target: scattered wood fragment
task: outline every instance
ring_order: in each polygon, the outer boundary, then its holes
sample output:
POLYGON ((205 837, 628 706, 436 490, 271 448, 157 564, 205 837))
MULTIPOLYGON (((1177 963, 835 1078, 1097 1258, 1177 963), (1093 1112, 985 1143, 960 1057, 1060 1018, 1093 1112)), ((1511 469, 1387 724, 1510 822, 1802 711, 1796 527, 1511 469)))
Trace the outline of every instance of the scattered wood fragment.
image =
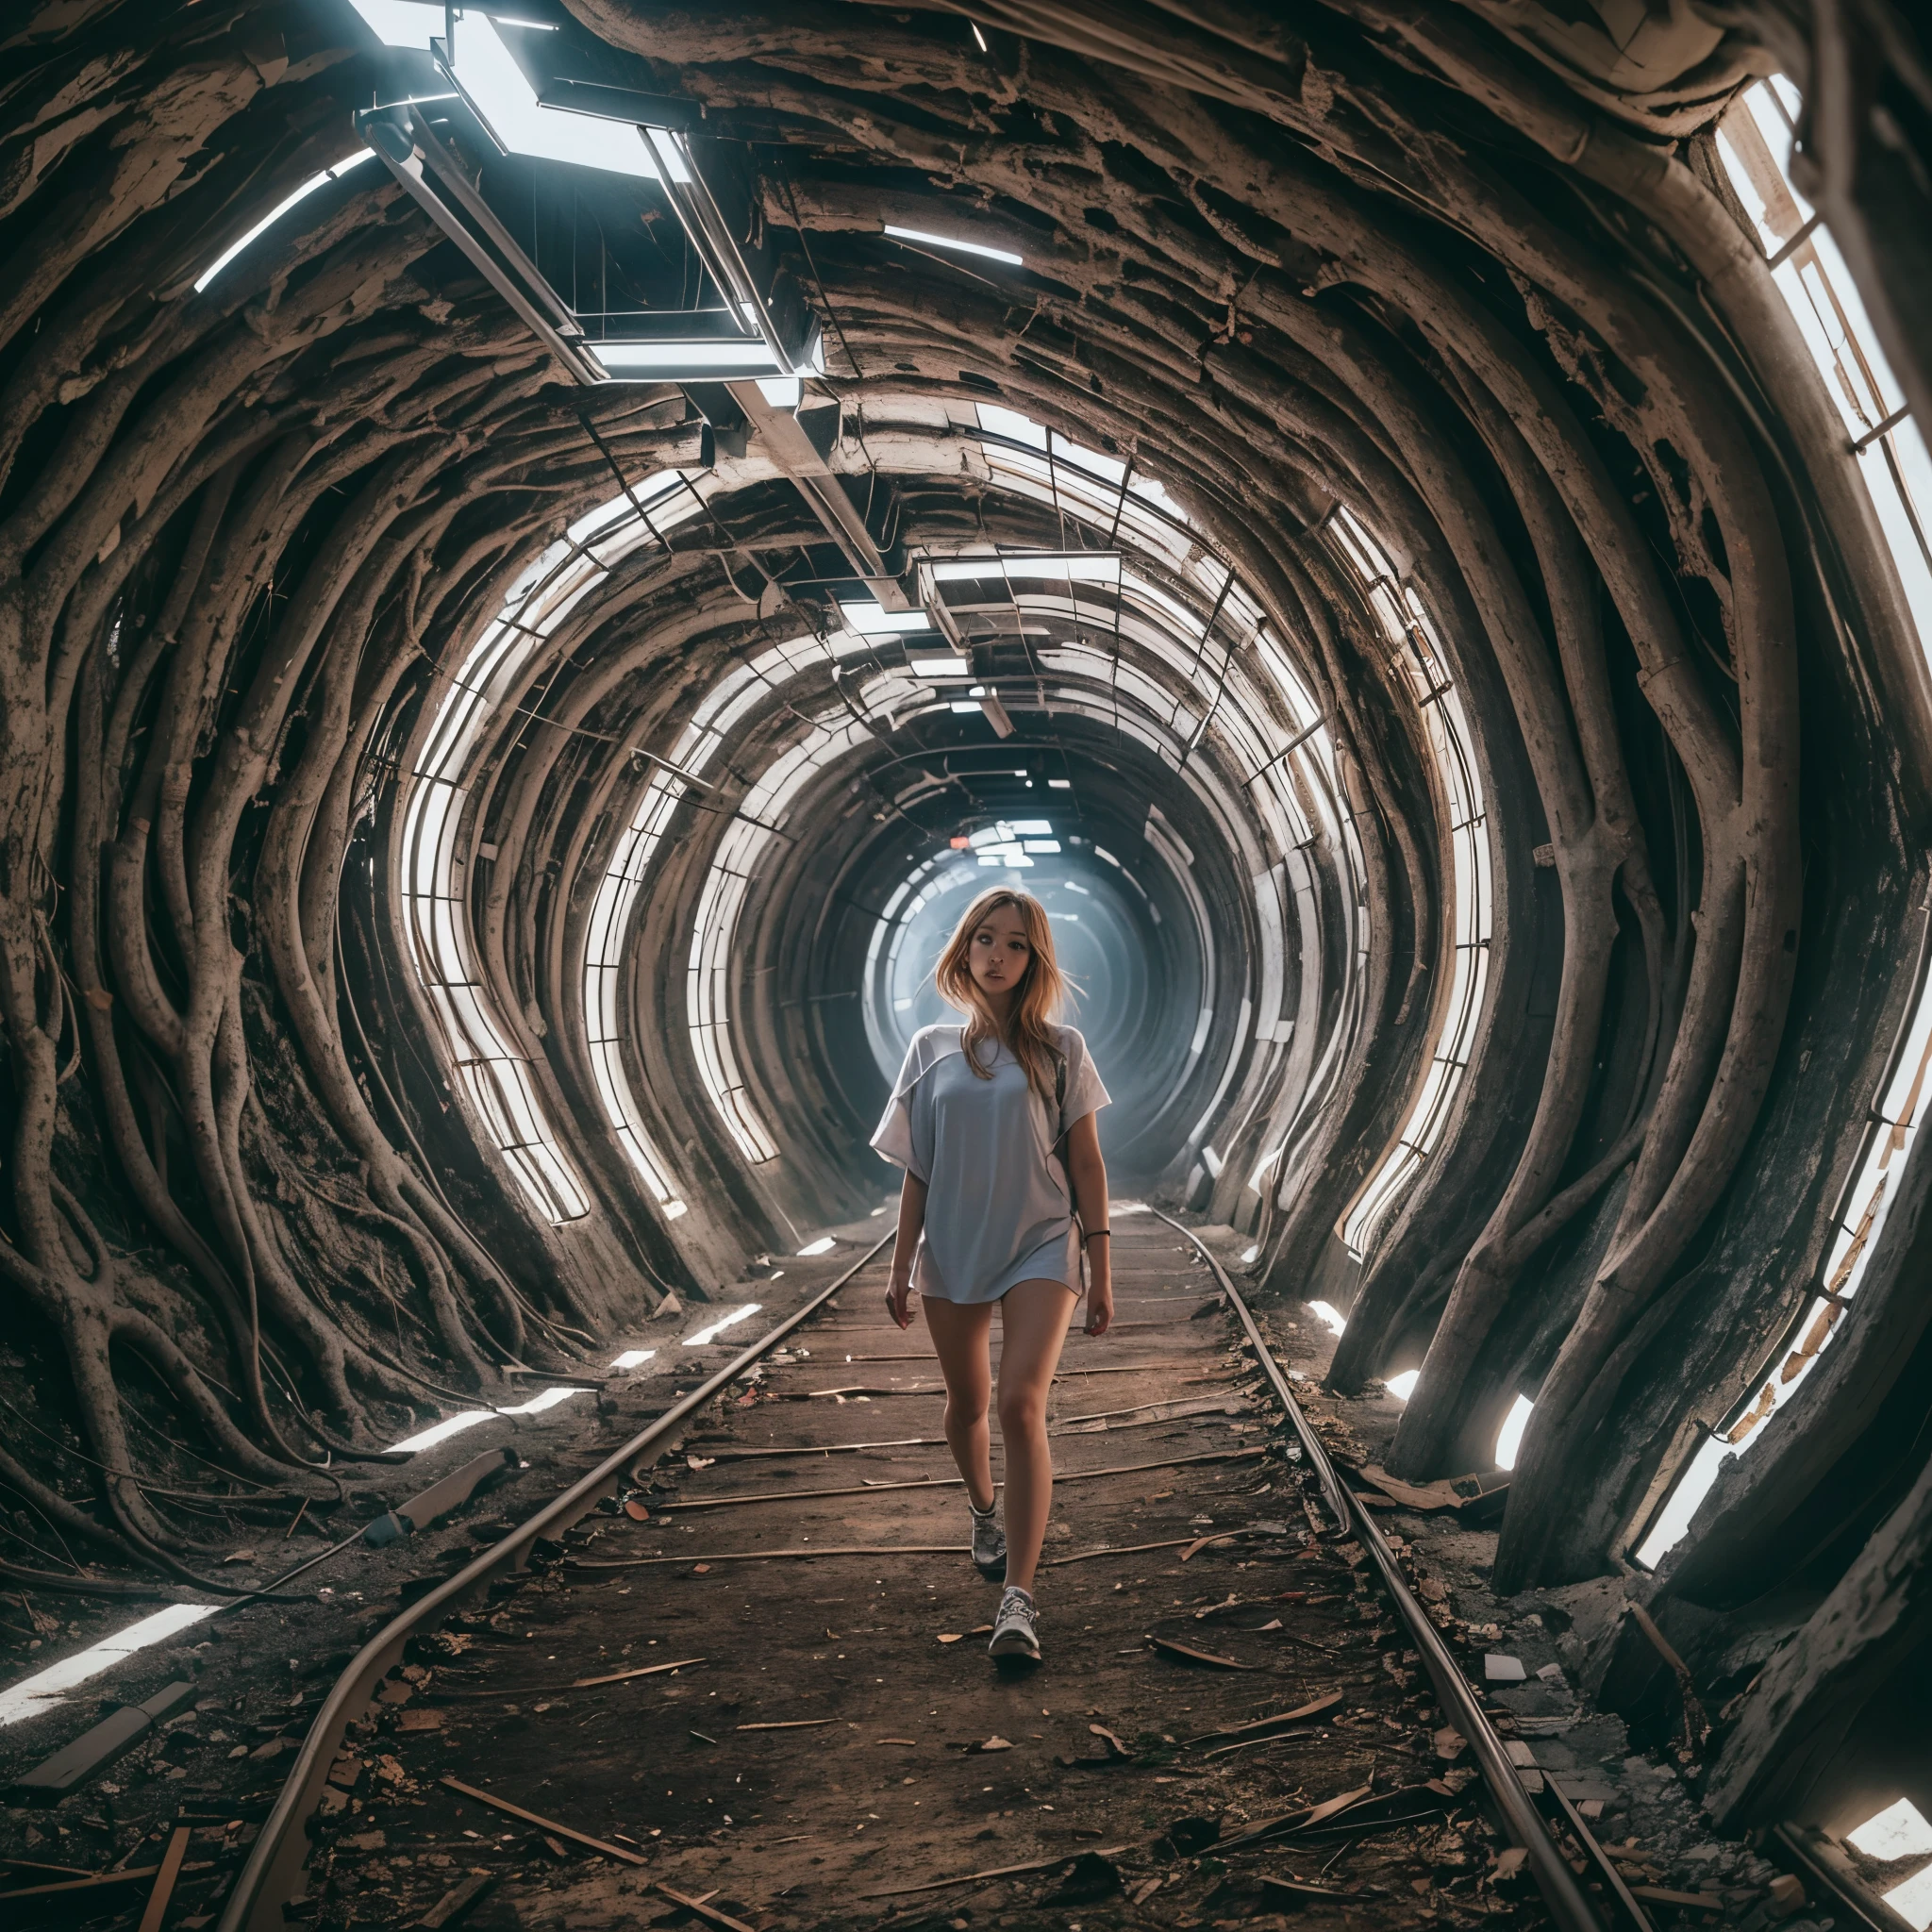
POLYGON ((974 1755, 1006 1751, 1014 1748, 1010 1741, 995 1735, 982 1740, 972 1741, 954 1747, 968 1755, 974 1755))
POLYGON ((443 1932, 458 1921, 497 1881, 492 1874, 478 1873, 470 1875, 449 1890, 412 1924, 421 1932, 443 1932))
POLYGON ((1183 1538, 1129 1546, 1107 1546, 1042 1561, 1039 1567, 1056 1567, 1108 1557, 1130 1554, 1139 1554, 1183 1547, 1195 1539, 1183 1538))
POLYGON ((1113 1857, 1129 1849, 1125 1844, 1102 1849, 1097 1854, 1067 1852, 1052 1857, 977 1872, 915 1885, 892 1888, 856 1894, 858 1898, 870 1899, 915 1895, 962 1885, 980 1883, 1002 1877, 1055 1869, 1087 1856, 1113 1857))
MULTIPOLYGON (((877 1494, 921 1489, 962 1486, 963 1479, 956 1475, 793 1491, 751 1492, 658 1504, 658 1515, 767 1504, 877 1494)), ((1211 1451, 1192 1456, 1085 1471, 1055 1471, 1056 1485, 1208 1463, 1251 1459, 1266 1453, 1261 1446, 1211 1451)), ((1230 1531, 1194 1540, 1194 1547, 1241 1535, 1243 1531, 1230 1531)))
POLYGON ((1221 1850, 1225 1851, 1307 1830, 1370 1798, 1373 1794, 1373 1786, 1364 1786, 1299 1811, 1287 1813, 1251 1827, 1238 1837, 1222 1841, 1221 1850))
POLYGON ((815 1456, 865 1451, 905 1446, 945 1446, 945 1438, 898 1439, 886 1441, 817 1444, 751 1449, 718 1447, 712 1458, 718 1462, 804 1456, 815 1456))
POLYGON ((1213 1544, 1235 1540, 1242 1533, 1238 1531, 1227 1531, 1196 1538, 1182 1550, 1177 1560, 1184 1564, 1188 1562, 1202 1550, 1213 1544))
POLYGON ((1197 1414, 1233 1414, 1241 1411, 1243 1404, 1222 1397, 1206 1396, 1187 1398, 1174 1398, 1114 1410, 1064 1418, 1058 1425, 1062 1429, 1159 1411, 1155 1420, 1183 1420, 1197 1414))
POLYGON ((916 1747, 918 1740, 912 1738, 883 1737, 875 1740, 875 1744, 881 1746, 892 1745, 899 1746, 916 1747))
POLYGON ((1719 1913, 1724 1910, 1724 1900, 1720 1892, 1690 1892, 1637 1882, 1629 1887, 1633 1896, 1644 1902, 1719 1913))
POLYGON ((573 1680, 567 1688, 591 1688, 673 1671, 705 1662, 707 1658, 700 1657, 629 1669, 608 1674, 573 1680))
POLYGON ((694 1898, 675 1890, 659 1881, 654 1887, 661 1895, 725 1932, 754 1932, 752 1928, 743 1922, 705 1903, 703 1898, 694 1898))
POLYGON ((1110 1759, 1129 1760, 1133 1755, 1117 1735, 1109 1729, 1098 1724, 1089 1724, 1090 1734, 1099 1737, 1108 1746, 1110 1759))
POLYGON ((630 1865, 642 1866, 648 1862, 645 1857, 526 1809, 491 1793, 445 1775, 440 1781, 444 1787, 513 1818, 630 1865))
POLYGON ((1307 1594, 1305 1591, 1297 1590, 1247 1598, 1232 1595, 1224 1602, 1192 1612, 1194 1621, 1202 1621, 1226 1613, 1238 1608, 1306 1601, 1307 1594))
POLYGON ((739 1731, 771 1731, 799 1728, 820 1727, 836 1724, 839 1720, 832 1718, 815 1720, 779 1721, 748 1724, 736 1726, 739 1731))
POLYGON ((125 1706, 109 1714, 48 1759, 19 1775, 14 1788, 45 1798, 58 1797, 75 1790, 108 1766, 194 1694, 195 1685, 190 1680, 175 1681, 142 1703, 125 1706))
POLYGON ((157 1873, 155 1883, 139 1924, 139 1932, 160 1932, 181 1872, 192 1835, 192 1827, 177 1824, 172 1833, 157 1873))
POLYGON ((675 1671, 708 1661, 707 1657, 693 1657, 631 1669, 606 1675, 549 1684, 439 1690, 428 1693, 430 1702, 437 1704, 457 1701, 493 1701, 551 1694, 572 1689, 591 1688, 638 1677, 675 1671))
POLYGON ((774 1391, 775 1399, 786 1400, 805 1400, 827 1398, 842 1401, 858 1396, 872 1399, 882 1397, 943 1394, 943 1383, 908 1388, 887 1387, 861 1384, 804 1391, 774 1391))
MULTIPOLYGON (((900 1557, 911 1555, 956 1555, 970 1552, 970 1544, 936 1546, 841 1546, 713 1553, 702 1558, 704 1566, 733 1560, 756 1561, 791 1558, 800 1559, 831 1557, 900 1557)), ((666 1565, 696 1564, 689 1554, 617 1559, 581 1559, 567 1561, 563 1567, 570 1572, 620 1570, 666 1565)))
POLYGON ((1250 1671, 1259 1668, 1149 1633, 1145 1639, 1145 1643, 1158 1651, 1184 1659, 1228 1670, 1250 1671))
MULTIPOLYGON (((139 1882, 158 1877, 162 1868, 158 1864, 96 1874, 82 1877, 32 1886, 0 1892, 0 1903, 62 1894, 139 1882)), ((184 1872, 197 1872, 212 1869, 212 1860, 186 1861, 180 1869, 184 1872)))
POLYGON ((1343 1691, 1337 1690, 1286 1712, 1240 1725, 1212 1731, 1187 1740, 1187 1748, 1221 1740, 1256 1737, 1284 1725, 1303 1721, 1332 1708, 1342 1700, 1343 1691))
POLYGON ((1313 1897, 1343 1902, 1366 1902, 1381 1894, 1362 1890, 1341 1890, 1292 1877, 1259 1874, 1261 1886, 1301 1896, 1313 1897))

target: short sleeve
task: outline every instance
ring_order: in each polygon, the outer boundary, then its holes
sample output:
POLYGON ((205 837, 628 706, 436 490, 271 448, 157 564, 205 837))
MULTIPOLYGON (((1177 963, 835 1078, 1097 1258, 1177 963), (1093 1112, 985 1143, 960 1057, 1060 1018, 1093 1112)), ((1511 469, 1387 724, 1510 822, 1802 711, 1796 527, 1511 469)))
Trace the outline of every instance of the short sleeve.
POLYGON ((1110 1097, 1087 1049, 1085 1040, 1076 1029, 1063 1029, 1063 1046, 1067 1059, 1067 1080, 1059 1124, 1062 1135, 1077 1121, 1110 1104, 1110 1097))
POLYGON ((929 1181, 932 1145, 931 1098, 925 1077, 940 1056, 930 1028, 911 1041, 892 1093, 870 1144, 885 1160, 903 1168, 923 1182, 929 1181))

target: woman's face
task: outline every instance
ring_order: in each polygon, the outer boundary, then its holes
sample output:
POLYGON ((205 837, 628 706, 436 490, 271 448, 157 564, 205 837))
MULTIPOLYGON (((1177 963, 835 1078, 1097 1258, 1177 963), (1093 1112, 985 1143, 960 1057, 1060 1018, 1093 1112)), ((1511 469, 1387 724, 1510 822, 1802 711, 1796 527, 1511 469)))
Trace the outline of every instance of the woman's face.
POLYGON ((976 987, 997 1006, 1002 1006, 1023 982, 1033 957, 1024 924, 1017 908, 1009 905, 994 908, 973 932, 969 955, 970 969, 976 987))

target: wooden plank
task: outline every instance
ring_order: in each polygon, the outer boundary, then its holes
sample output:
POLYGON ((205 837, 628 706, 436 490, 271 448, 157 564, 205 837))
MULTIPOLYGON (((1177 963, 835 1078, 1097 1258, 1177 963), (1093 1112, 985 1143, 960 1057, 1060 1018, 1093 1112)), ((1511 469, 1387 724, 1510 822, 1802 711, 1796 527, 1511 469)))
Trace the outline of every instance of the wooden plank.
MULTIPOLYGON (((772 1503, 877 1494, 914 1490, 961 1486, 962 1478, 952 1476, 781 1491, 744 1492, 724 1496, 657 1504, 654 1511, 658 1515, 772 1503)), ((1264 1448, 1257 1445, 1158 1460, 1083 1471, 1054 1471, 1057 1485, 1091 1479, 1254 1458, 1264 1455, 1264 1448)), ((1222 1541, 1242 1532, 1231 1530, 1195 1541, 1203 1542, 1222 1541)))
MULTIPOLYGON (((0 1903, 57 1895, 139 1882, 157 1877, 162 1868, 158 1864, 93 1874, 85 1877, 40 1885, 0 1892, 0 1903)), ((183 1863, 182 1872, 198 1872, 212 1869, 213 1860, 198 1860, 183 1863)))
MULTIPOLYGON (((1054 1869, 1087 1855, 1084 1850, 1067 1852, 1052 1857, 987 1870, 914 1885, 864 1892, 855 1895, 862 1900, 913 1895, 967 1884, 978 1883, 1001 1877, 1054 1869)), ((1124 1844, 1094 1849, 1094 1855, 1105 1857, 1117 1856, 1130 1848, 1124 1844)))
POLYGON ((139 1925, 138 1932, 160 1932, 181 1870, 192 1834, 192 1827, 177 1824, 172 1835, 157 1873, 156 1880, 139 1925))
POLYGON ((645 1857, 517 1806, 490 1792, 468 1785, 448 1774, 440 1779, 443 1786, 511 1817, 633 1866, 644 1866, 647 1862, 645 1857))
POLYGON ((591 1688, 677 1670, 705 1662, 707 1658, 700 1657, 630 1669, 608 1674, 574 1680, 567 1688, 591 1688))
POLYGON ((1258 1668, 1171 1640, 1149 1634, 1144 1641, 1155 1650, 1185 1659, 1229 1670, 1249 1671, 1258 1668))
POLYGON ((743 1922, 710 1906, 699 1898, 694 1898, 675 1890, 659 1881, 655 1888, 661 1895, 695 1914, 723 1932, 754 1932, 752 1928, 743 1922))

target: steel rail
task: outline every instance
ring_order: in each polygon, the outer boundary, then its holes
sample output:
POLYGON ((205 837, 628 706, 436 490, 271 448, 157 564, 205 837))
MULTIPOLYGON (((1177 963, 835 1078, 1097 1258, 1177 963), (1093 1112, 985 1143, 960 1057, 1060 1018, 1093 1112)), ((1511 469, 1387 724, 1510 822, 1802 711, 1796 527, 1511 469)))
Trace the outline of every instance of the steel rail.
POLYGON ((402 1659, 408 1641, 505 1574, 525 1568, 535 1543, 559 1537, 625 1482, 630 1467, 820 1309, 894 1238, 889 1232, 823 1291, 745 1349, 511 1532, 434 1590, 403 1610, 364 1644, 325 1697, 222 1913, 217 1932, 285 1932, 284 1906, 299 1896, 309 1854, 308 1827, 350 1724, 360 1719, 383 1678, 402 1659))
POLYGON ((1225 1267, 1191 1228, 1154 1208, 1155 1215, 1186 1236, 1213 1270, 1297 1434, 1341 1531, 1357 1541, 1367 1553, 1422 1658, 1445 1718, 1466 1740, 1507 1836, 1525 1852, 1528 1868, 1560 1932, 1604 1932, 1604 1922, 1542 1821, 1473 1687, 1404 1578, 1392 1551, 1367 1512, 1357 1507, 1225 1267))

